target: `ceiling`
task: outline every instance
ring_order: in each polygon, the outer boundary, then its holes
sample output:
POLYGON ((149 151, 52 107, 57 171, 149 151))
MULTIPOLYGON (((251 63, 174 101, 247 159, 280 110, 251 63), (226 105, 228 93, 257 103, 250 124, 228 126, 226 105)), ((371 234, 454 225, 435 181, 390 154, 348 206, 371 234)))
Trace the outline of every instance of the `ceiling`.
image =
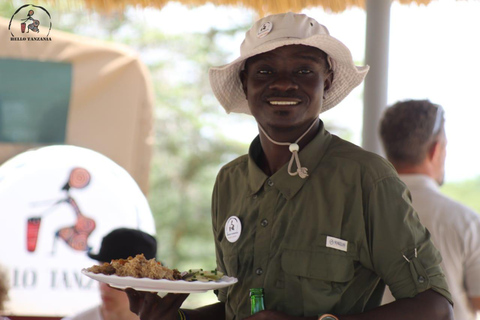
MULTIPOLYGON (((175 0, 175 2, 194 7, 206 4, 239 6, 252 9, 256 11, 261 15, 279 13, 289 11, 298 12, 305 8, 314 7, 320 7, 329 12, 338 13, 352 7, 356 7, 365 8, 366 4, 366 0, 175 0)), ((97 11, 106 12, 123 9, 127 6, 152 7, 161 8, 172 0, 69 0, 70 3, 84 3, 87 8, 97 11)), ((425 5, 435 0, 393 0, 404 4, 416 3, 425 5)), ((53 3, 63 1, 61 0, 49 0, 53 3)))

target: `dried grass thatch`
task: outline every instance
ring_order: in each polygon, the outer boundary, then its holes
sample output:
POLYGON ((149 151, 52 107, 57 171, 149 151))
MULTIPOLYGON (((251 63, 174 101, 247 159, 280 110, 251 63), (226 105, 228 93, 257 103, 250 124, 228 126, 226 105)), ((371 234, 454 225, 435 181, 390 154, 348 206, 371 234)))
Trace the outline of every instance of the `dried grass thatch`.
MULTIPOLYGON (((320 7, 329 12, 338 13, 352 7, 357 7, 364 8, 366 0, 175 0, 175 1, 191 7, 199 6, 209 3, 216 5, 224 5, 237 6, 252 9, 256 11, 261 15, 277 13, 289 11, 298 12, 305 8, 320 7)), ((67 0, 71 3, 83 3, 87 9, 103 12, 110 12, 116 10, 121 10, 128 6, 150 7, 161 8, 173 0, 67 0)), ((434 0, 395 0, 403 4, 408 4, 412 3, 425 5, 434 0)), ((64 0, 47 0, 47 2, 55 3, 64 0)))

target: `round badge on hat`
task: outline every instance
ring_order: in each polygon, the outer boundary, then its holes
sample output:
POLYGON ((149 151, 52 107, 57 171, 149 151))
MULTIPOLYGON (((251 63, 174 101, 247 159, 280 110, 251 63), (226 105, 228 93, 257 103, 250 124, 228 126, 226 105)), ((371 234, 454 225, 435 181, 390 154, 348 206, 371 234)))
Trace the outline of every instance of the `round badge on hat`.
POLYGON ((225 225, 225 235, 227 239, 230 243, 232 243, 236 242, 239 238, 241 234, 242 228, 241 222, 239 218, 235 216, 230 216, 232 217, 229 217, 225 225))
POLYGON ((271 31, 273 27, 273 23, 269 21, 263 23, 259 29, 257 33, 257 37, 260 38, 262 38, 267 35, 271 31))

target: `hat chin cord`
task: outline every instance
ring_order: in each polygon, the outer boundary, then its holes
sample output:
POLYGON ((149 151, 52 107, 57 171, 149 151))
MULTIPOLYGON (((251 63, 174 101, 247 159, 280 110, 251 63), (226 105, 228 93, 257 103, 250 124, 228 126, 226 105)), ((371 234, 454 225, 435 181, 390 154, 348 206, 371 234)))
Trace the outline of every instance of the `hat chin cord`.
POLYGON ((293 143, 287 142, 278 142, 272 139, 265 131, 259 123, 258 125, 262 133, 266 136, 268 140, 274 144, 282 146, 289 146, 289 150, 292 154, 287 170, 289 175, 293 176, 297 175, 304 180, 308 175, 308 168, 302 167, 299 158, 298 153, 300 149, 298 143, 314 126, 319 120, 317 117, 312 123, 308 129, 293 143), (291 171, 294 159, 297 167, 297 170, 294 172, 291 171))

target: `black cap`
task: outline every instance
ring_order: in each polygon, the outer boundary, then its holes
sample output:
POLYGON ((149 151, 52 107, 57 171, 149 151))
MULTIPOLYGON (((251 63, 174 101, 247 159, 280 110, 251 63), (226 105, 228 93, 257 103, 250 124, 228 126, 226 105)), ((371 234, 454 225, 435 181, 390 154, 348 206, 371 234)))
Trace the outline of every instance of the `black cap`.
POLYGON ((142 254, 143 253, 146 259, 151 259, 156 257, 157 247, 157 241, 153 236, 140 230, 124 228, 120 228, 114 230, 105 236, 102 241, 100 250, 98 254, 93 254, 88 251, 88 256, 93 259, 103 262, 109 262, 114 259, 125 259, 131 256, 134 257, 138 254, 142 254))

